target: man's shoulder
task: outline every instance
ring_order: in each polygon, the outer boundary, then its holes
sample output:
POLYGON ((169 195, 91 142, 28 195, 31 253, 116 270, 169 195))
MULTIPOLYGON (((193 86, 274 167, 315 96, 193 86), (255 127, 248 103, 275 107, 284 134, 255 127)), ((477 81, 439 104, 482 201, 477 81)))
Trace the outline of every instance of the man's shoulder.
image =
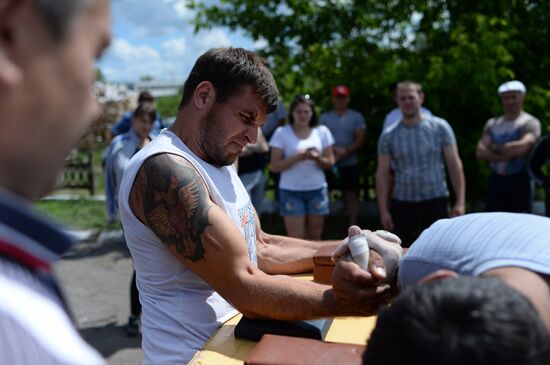
POLYGON ((142 166, 143 167, 155 170, 155 172, 158 167, 158 172, 164 171, 167 172, 180 170, 180 168, 190 168, 194 170, 198 171, 196 167, 188 156, 178 154, 168 151, 163 151, 163 152, 151 154, 143 159, 142 166))
POLYGON ((446 119, 432 115, 431 116, 427 116, 423 120, 424 124, 429 126, 442 133, 448 133, 452 132, 452 127, 446 119))
POLYGON ((495 116, 488 119, 485 123, 485 128, 491 128, 495 126, 495 125, 503 122, 504 116, 502 115, 498 116, 495 116))
POLYGON ((398 131, 403 127, 401 122, 398 122, 391 125, 382 131, 382 132, 379 138, 382 140, 383 139, 390 139, 393 137, 398 135, 398 131))
POLYGON ((348 109, 348 113, 352 116, 354 117, 358 117, 363 118, 363 114, 357 110, 353 109, 348 109))
POLYGON ((19 363, 25 359, 33 358, 37 361, 28 363, 82 364, 105 364, 99 354, 82 340, 65 311, 56 301, 33 288, 32 280, 25 284, 18 280, 13 280, 6 276, 0 274, 0 285, 2 289, 0 296, 0 339, 10 350, 8 356, 12 356, 13 364, 19 363), (55 336, 50 335, 55 331, 55 336))
POLYGON ((446 119, 433 115, 426 115, 426 117, 422 120, 424 120, 436 125, 449 125, 449 123, 446 119))
POLYGON ((520 118, 524 120, 526 124, 527 123, 536 123, 540 124, 540 120, 531 114, 527 112, 523 111, 521 114, 520 118))
POLYGON ((130 110, 130 111, 125 112, 122 116, 117 123, 118 124, 122 123, 126 123, 130 122, 133 116, 134 112, 135 111, 130 110))
POLYGON ((132 139, 130 132, 126 132, 126 133, 115 136, 112 140, 110 144, 110 145, 112 149, 116 149, 121 147, 124 145, 128 144, 132 139))
POLYGON ((333 110, 332 110, 322 113, 319 119, 320 123, 325 123, 330 122, 336 119, 336 112, 333 110))

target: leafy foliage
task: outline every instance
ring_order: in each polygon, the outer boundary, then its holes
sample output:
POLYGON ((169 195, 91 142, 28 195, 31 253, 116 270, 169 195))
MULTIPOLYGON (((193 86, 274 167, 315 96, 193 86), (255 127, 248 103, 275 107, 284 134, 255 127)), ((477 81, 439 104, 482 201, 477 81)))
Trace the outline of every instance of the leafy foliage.
POLYGON ((196 30, 219 25, 243 30, 256 40, 265 40, 267 45, 260 51, 270 62, 284 100, 289 100, 296 93, 310 93, 324 111, 330 108, 330 88, 337 84, 347 84, 352 92, 352 107, 364 113, 368 122, 367 141, 363 156, 363 175, 371 186, 376 162, 376 144, 384 116, 394 105, 388 86, 400 80, 411 79, 421 81, 427 94, 425 105, 437 115, 447 119, 454 128, 465 167, 468 200, 480 200, 484 193, 488 169, 486 164, 475 160, 475 147, 483 125, 488 118, 502 112, 496 90, 500 83, 513 79, 522 80, 528 87, 525 109, 543 121, 543 131, 549 131, 548 124, 544 124, 550 117, 550 53, 546 52, 550 46, 550 2, 541 0, 384 0, 221 0, 214 5, 195 0, 188 5, 197 11, 196 30))
POLYGON ((156 108, 163 118, 174 117, 177 113, 178 109, 181 99, 181 95, 172 95, 170 96, 164 96, 157 98, 156 103, 156 108))

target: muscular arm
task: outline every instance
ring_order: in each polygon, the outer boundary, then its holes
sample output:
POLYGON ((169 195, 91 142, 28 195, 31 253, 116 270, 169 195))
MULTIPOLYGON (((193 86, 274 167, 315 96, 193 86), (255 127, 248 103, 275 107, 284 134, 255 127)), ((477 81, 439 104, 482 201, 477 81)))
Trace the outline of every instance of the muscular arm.
POLYGON ((476 147, 476 156, 478 159, 485 160, 492 162, 502 162, 507 161, 513 158, 525 156, 529 154, 537 139, 533 133, 526 133, 520 140, 512 141, 502 144, 492 144, 489 135, 484 135, 476 147))
MULTIPOLYGON (((164 154, 150 157, 142 167, 134 183, 130 199, 132 210, 160 239, 180 262, 200 277, 241 312, 247 316, 289 320, 315 318, 338 315, 365 315, 372 314, 371 310, 360 306, 344 305, 335 298, 330 287, 281 275, 273 276, 266 274, 251 263, 248 256, 247 245, 241 233, 225 212, 213 203, 199 174, 185 159, 173 155, 164 154)), ((384 285, 372 289, 376 293, 384 293, 387 289, 384 285)))
POLYGON ((490 148, 491 143, 491 139, 489 135, 483 135, 479 141, 476 147, 476 159, 483 160, 491 162, 503 162, 508 160, 509 158, 502 154, 498 153, 494 151, 490 148))
POLYGON ((446 164, 448 168, 452 186, 453 186, 456 201, 451 213, 451 216, 464 215, 465 195, 465 181, 462 162, 459 155, 458 149, 456 144, 455 144, 444 147, 443 152, 446 164))
POLYGON ((261 270, 269 274, 291 274, 296 273, 311 272, 314 266, 313 257, 317 250, 324 246, 339 244, 342 241, 310 241, 301 239, 278 235, 269 234, 263 231, 258 217, 256 214, 256 221, 257 253, 258 265, 261 270))
POLYGON ((526 133, 523 137, 518 140, 508 142, 502 145, 497 145, 496 148, 497 152, 504 155, 508 159, 525 156, 529 154, 536 142, 537 138, 533 133, 526 133))

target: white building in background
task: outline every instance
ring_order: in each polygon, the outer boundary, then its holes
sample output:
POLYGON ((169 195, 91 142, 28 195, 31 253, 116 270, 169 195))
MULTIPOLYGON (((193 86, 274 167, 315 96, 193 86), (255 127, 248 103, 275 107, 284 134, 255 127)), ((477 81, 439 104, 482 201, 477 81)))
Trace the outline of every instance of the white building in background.
POLYGON ((141 91, 148 91, 156 98, 166 96, 181 95, 183 87, 184 81, 182 80, 150 80, 146 81, 139 81, 127 84, 130 89, 135 91, 138 95, 141 91))

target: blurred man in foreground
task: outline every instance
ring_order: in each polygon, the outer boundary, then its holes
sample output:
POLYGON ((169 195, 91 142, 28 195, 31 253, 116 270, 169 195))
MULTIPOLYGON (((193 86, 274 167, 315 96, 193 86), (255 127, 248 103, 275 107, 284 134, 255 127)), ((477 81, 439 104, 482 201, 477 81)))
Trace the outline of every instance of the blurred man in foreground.
POLYGON ((2 110, 0 146, 0 364, 103 364, 101 357, 81 339, 70 318, 66 305, 52 271, 52 262, 71 246, 72 241, 56 228, 33 213, 30 208, 30 201, 41 196, 52 189, 66 157, 100 112, 99 106, 93 98, 92 87, 95 78, 94 63, 110 41, 109 5, 107 0, 8 0, 0 2, 0 106, 2 110))

